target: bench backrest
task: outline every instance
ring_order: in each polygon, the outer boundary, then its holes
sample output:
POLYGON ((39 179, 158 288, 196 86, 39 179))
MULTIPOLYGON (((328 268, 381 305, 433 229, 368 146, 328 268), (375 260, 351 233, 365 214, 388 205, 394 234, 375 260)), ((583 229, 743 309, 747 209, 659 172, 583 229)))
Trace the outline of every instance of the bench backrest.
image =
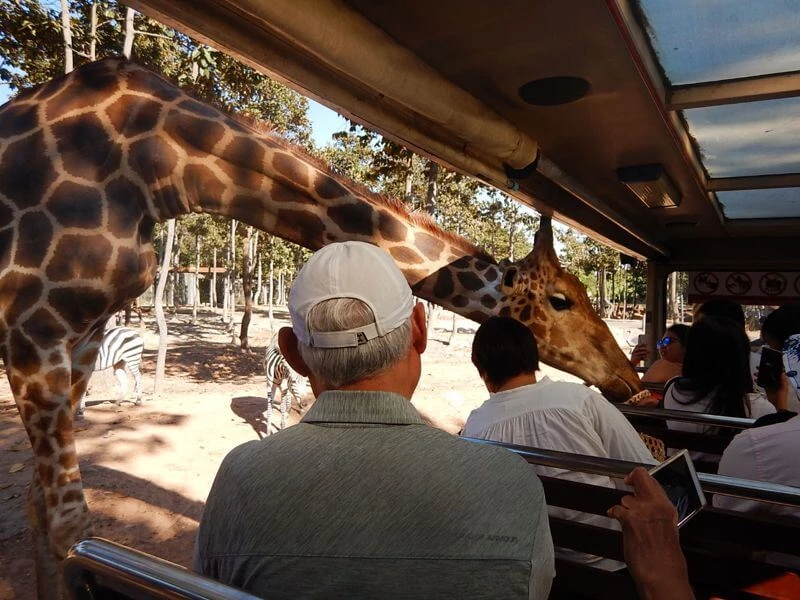
MULTIPOLYGON (((689 566, 690 578, 700 596, 714 594, 725 595, 753 584, 780 576, 786 569, 769 563, 777 552, 786 555, 800 568, 800 521, 720 510, 707 507, 680 530, 681 544, 689 566)), ((588 565, 557 558, 555 589, 567 593, 575 593, 598 599, 638 599, 635 587, 627 571, 605 572, 588 565)), ((621 532, 558 517, 550 517, 550 524, 555 546, 623 561, 621 532)), ((602 515, 628 492, 559 478, 541 477, 548 505, 602 515)), ((533 464, 619 477, 629 472, 634 464, 629 462, 474 440, 507 447, 533 464)), ((767 502, 780 502, 800 507, 800 489, 707 474, 699 474, 702 487, 709 498, 715 493, 724 493, 767 502)))
MULTIPOLYGON (((620 411, 624 414, 639 433, 644 433, 662 440, 667 448, 688 450, 712 455, 721 456, 733 436, 740 431, 752 427, 755 421, 750 419, 713 415, 683 411, 622 405, 617 405, 620 411), (705 433, 681 431, 667 428, 666 421, 675 421, 700 425, 714 430, 714 432, 705 433)), ((715 472, 718 460, 705 462, 697 461, 695 466, 698 471, 715 472)))

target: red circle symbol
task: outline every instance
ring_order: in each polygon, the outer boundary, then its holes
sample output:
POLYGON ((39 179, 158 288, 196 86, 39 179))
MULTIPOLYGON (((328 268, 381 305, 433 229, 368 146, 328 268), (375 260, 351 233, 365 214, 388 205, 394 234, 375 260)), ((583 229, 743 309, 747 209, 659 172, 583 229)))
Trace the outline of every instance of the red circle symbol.
POLYGON ((787 286, 787 280, 783 274, 776 272, 768 272, 763 275, 759 281, 759 287, 764 294, 771 296, 776 296, 782 294, 785 290, 787 286))
POLYGON ((728 292, 733 295, 742 295, 747 293, 752 287, 752 280, 748 274, 740 272, 733 272, 728 275, 725 284, 728 292))
POLYGON ((711 272, 701 272, 695 277, 694 284, 699 293, 706 294, 713 294, 717 289, 719 285, 719 281, 716 275, 711 272))

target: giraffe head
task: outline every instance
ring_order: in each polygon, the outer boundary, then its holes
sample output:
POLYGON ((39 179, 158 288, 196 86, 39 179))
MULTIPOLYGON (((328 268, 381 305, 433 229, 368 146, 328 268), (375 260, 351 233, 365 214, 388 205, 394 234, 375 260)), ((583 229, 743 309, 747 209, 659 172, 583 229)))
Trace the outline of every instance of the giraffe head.
POLYGON ((527 257, 516 263, 505 262, 500 285, 500 315, 512 316, 529 326, 537 339, 541 358, 546 363, 574 374, 598 386, 605 395, 615 401, 625 400, 641 389, 640 380, 605 323, 597 314, 591 304, 584 286, 577 277, 563 270, 553 247, 553 237, 550 219, 542 216, 540 228, 536 235, 533 249, 527 257))

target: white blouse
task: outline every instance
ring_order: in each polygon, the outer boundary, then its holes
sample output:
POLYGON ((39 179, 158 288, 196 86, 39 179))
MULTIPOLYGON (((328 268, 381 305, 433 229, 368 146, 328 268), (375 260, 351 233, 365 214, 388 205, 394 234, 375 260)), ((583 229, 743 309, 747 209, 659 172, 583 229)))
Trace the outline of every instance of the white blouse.
MULTIPOLYGON (((651 464, 657 463, 636 431, 623 414, 601 395, 582 384, 552 381, 546 376, 536 383, 493 394, 479 407, 471 412, 462 431, 464 436, 553 450, 651 464)), ((539 475, 560 478, 613 488, 628 489, 621 481, 604 476, 540 466, 535 466, 539 475)), ((564 509, 549 507, 549 514, 609 528, 619 529, 617 522, 606 517, 564 509)), ((569 557, 608 570, 623 568, 623 563, 557 548, 557 555, 569 557)))

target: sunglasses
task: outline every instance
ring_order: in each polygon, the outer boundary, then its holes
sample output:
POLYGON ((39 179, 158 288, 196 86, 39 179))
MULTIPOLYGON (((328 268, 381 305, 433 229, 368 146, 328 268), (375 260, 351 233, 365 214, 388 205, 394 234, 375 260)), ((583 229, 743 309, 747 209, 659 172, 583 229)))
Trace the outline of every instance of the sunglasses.
POLYGON ((657 342, 657 348, 662 349, 666 347, 674 341, 673 337, 668 336, 666 336, 657 342))

